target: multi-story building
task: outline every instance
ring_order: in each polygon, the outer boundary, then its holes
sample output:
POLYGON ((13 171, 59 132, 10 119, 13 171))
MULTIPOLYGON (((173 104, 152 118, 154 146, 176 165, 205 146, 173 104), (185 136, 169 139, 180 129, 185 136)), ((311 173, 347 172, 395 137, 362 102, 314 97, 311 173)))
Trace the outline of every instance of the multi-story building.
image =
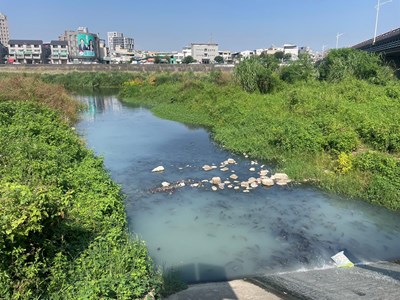
POLYGON ((123 45, 124 49, 128 50, 126 51, 132 52, 134 49, 134 40, 133 38, 125 37, 124 36, 123 45))
POLYGON ((216 56, 218 56, 218 44, 212 43, 192 43, 191 46, 192 57, 198 62, 204 64, 206 64, 213 63, 216 56))
POLYGON ((219 51, 218 54, 220 56, 223 58, 225 63, 232 63, 232 55, 231 51, 219 51))
POLYGON ((5 46, 1 43, 0 44, 0 64, 4 64, 5 62, 5 56, 7 55, 8 51, 7 52, 7 47, 5 46))
POLYGON ((119 32, 107 32, 107 38, 110 51, 112 52, 116 50, 118 46, 120 50, 121 49, 124 49, 128 51, 128 52, 132 52, 134 49, 134 39, 129 37, 124 37, 124 34, 119 32))
POLYGON ((285 55, 290 53, 292 61, 293 60, 296 60, 298 58, 299 50, 297 45, 289 44, 284 44, 283 51, 285 55))
POLYGON ((54 40, 50 42, 50 52, 49 63, 54 64, 67 64, 69 61, 69 51, 68 42, 66 41, 58 41, 54 40))
POLYGON ((43 63, 43 40, 9 40, 8 46, 9 52, 9 61, 11 61, 23 64, 38 64, 43 63))
POLYGON ((123 45, 124 41, 123 33, 117 32, 107 32, 108 48, 109 46, 110 51, 111 51, 115 50, 117 45, 123 45))
POLYGON ((99 39, 98 34, 90 33, 87 27, 79 27, 77 31, 66 31, 59 37, 59 41, 66 41, 68 44, 69 55, 71 60, 75 63, 85 63, 98 62, 100 59, 99 43, 99 39))
POLYGON ((184 56, 184 58, 188 56, 192 56, 192 48, 189 46, 185 46, 182 50, 182 52, 184 56))
POLYGON ((9 41, 10 38, 9 33, 8 23, 7 16, 1 13, 0 14, 0 43, 4 45, 4 46, 8 45, 9 41))

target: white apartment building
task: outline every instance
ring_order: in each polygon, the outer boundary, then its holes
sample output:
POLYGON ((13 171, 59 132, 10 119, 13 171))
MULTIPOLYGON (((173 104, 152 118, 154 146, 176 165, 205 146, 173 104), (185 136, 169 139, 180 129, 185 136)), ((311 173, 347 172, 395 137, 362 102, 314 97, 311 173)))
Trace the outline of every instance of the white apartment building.
POLYGON ((256 55, 256 54, 255 50, 243 50, 245 51, 241 51, 240 54, 242 58, 249 58, 255 55, 256 55))
POLYGON ((232 61, 232 55, 231 51, 219 51, 218 54, 219 56, 223 57, 224 61, 224 63, 231 63, 232 61))
POLYGON ((214 58, 218 55, 219 51, 218 50, 218 44, 210 43, 192 43, 191 46, 192 57, 198 62, 204 64, 209 64, 214 62, 214 58))
POLYGON ((192 56, 192 48, 189 46, 187 46, 183 48, 182 51, 182 52, 184 56, 184 58, 188 56, 192 56))
POLYGON ((0 14, 0 43, 4 45, 4 46, 8 45, 10 37, 9 34, 9 30, 7 16, 1 13, 0 14))
POLYGON ((66 41, 54 41, 54 40, 50 42, 50 52, 49 63, 54 64, 67 64, 69 60, 69 51, 68 42, 66 41))
POLYGON ((19 63, 24 64, 38 64, 43 63, 43 40, 9 40, 8 46, 9 50, 9 60, 19 63))
POLYGON ((118 45, 120 49, 124 49, 130 52, 134 51, 134 39, 129 37, 124 37, 124 34, 120 32, 107 32, 107 39, 109 48, 111 52, 117 49, 118 45))
POLYGON ((291 56, 291 59, 294 60, 298 59, 299 50, 297 45, 289 44, 284 44, 283 51, 285 55, 288 54, 292 55, 291 56))

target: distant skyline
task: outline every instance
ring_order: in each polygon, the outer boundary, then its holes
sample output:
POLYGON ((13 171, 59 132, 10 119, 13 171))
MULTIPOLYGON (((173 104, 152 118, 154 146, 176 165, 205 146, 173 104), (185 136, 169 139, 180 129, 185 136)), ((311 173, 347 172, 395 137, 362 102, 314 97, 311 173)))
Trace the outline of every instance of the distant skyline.
MULTIPOLYGON (((11 0, 0 0, 0 12, 7 15, 11 39, 39 39, 44 41, 57 40, 59 35, 70 29, 75 30, 80 26, 88 27, 90 32, 99 34, 100 38, 106 40, 108 31, 123 32, 125 36, 135 38, 135 49, 143 50, 162 51, 180 50, 191 43, 212 41, 219 44, 219 49, 236 51, 281 46, 285 43, 292 43, 301 46, 309 46, 315 51, 321 51, 324 44, 326 48, 336 48, 336 33, 343 33, 339 41, 339 47, 347 47, 373 37, 375 22, 377 0, 252 0, 251 2, 231 0, 205 0, 201 1, 177 0, 164 1, 154 0, 150 2, 122 0, 117 1, 73 0, 56 2, 40 0, 33 1, 11 0)), ((400 0, 395 0, 380 7, 378 35, 399 27, 400 0)))

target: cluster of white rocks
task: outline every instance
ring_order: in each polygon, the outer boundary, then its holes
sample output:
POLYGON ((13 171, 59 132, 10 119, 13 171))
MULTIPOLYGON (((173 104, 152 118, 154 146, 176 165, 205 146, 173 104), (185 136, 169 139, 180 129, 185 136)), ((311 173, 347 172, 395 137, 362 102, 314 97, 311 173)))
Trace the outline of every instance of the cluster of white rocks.
MULTIPOLYGON (((249 171, 257 174, 257 176, 250 177, 240 181, 239 177, 231 167, 237 164, 235 160, 230 158, 220 163, 219 167, 215 165, 205 165, 201 168, 207 172, 218 169, 222 172, 229 172, 232 174, 224 180, 218 176, 213 177, 210 179, 205 179, 200 182, 191 182, 190 180, 185 183, 183 180, 173 184, 165 181, 161 183, 161 188, 156 188, 155 191, 169 191, 181 187, 183 187, 190 184, 191 187, 199 187, 207 184, 211 184, 211 190, 214 191, 222 190, 226 188, 236 190, 241 190, 247 193, 261 186, 268 187, 275 185, 284 186, 291 182, 287 174, 283 173, 276 173, 268 177, 269 171, 264 169, 264 165, 261 165, 257 173, 258 161, 251 161, 252 168, 250 166, 249 171)), ((154 172, 162 172, 166 169, 162 166, 158 166, 151 171, 154 172)))

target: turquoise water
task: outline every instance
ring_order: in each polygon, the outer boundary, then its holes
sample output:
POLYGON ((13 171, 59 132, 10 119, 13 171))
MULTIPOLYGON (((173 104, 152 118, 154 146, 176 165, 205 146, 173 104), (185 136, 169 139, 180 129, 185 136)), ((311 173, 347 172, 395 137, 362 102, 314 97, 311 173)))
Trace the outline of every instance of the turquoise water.
POLYGON ((310 187, 301 185, 275 186, 271 188, 260 187, 249 192, 227 188, 213 192, 210 184, 201 182, 219 175, 224 182, 234 172, 242 180, 257 176, 257 172, 268 167, 250 161, 243 156, 234 155, 214 144, 206 130, 158 118, 146 109, 126 106, 112 96, 93 95, 78 97, 89 106, 83 117, 77 128, 92 149, 104 158, 106 166, 115 181, 121 184, 127 196, 126 205, 130 231, 145 240, 151 256, 157 265, 179 271, 187 282, 212 281, 243 277, 256 274, 274 273, 291 270, 327 267, 333 266, 330 257, 342 249, 355 262, 369 262, 400 258, 400 215, 359 201, 353 201, 330 195, 310 187), (229 166, 229 171, 223 172, 218 168, 206 173, 201 167, 206 164, 218 166, 229 158, 235 159, 237 164, 229 166), (185 185, 162 193, 158 189, 164 181, 175 184, 184 180, 185 185), (166 171, 152 174, 152 168, 163 165, 166 171), (191 187, 192 183, 202 183, 201 187, 191 187))

